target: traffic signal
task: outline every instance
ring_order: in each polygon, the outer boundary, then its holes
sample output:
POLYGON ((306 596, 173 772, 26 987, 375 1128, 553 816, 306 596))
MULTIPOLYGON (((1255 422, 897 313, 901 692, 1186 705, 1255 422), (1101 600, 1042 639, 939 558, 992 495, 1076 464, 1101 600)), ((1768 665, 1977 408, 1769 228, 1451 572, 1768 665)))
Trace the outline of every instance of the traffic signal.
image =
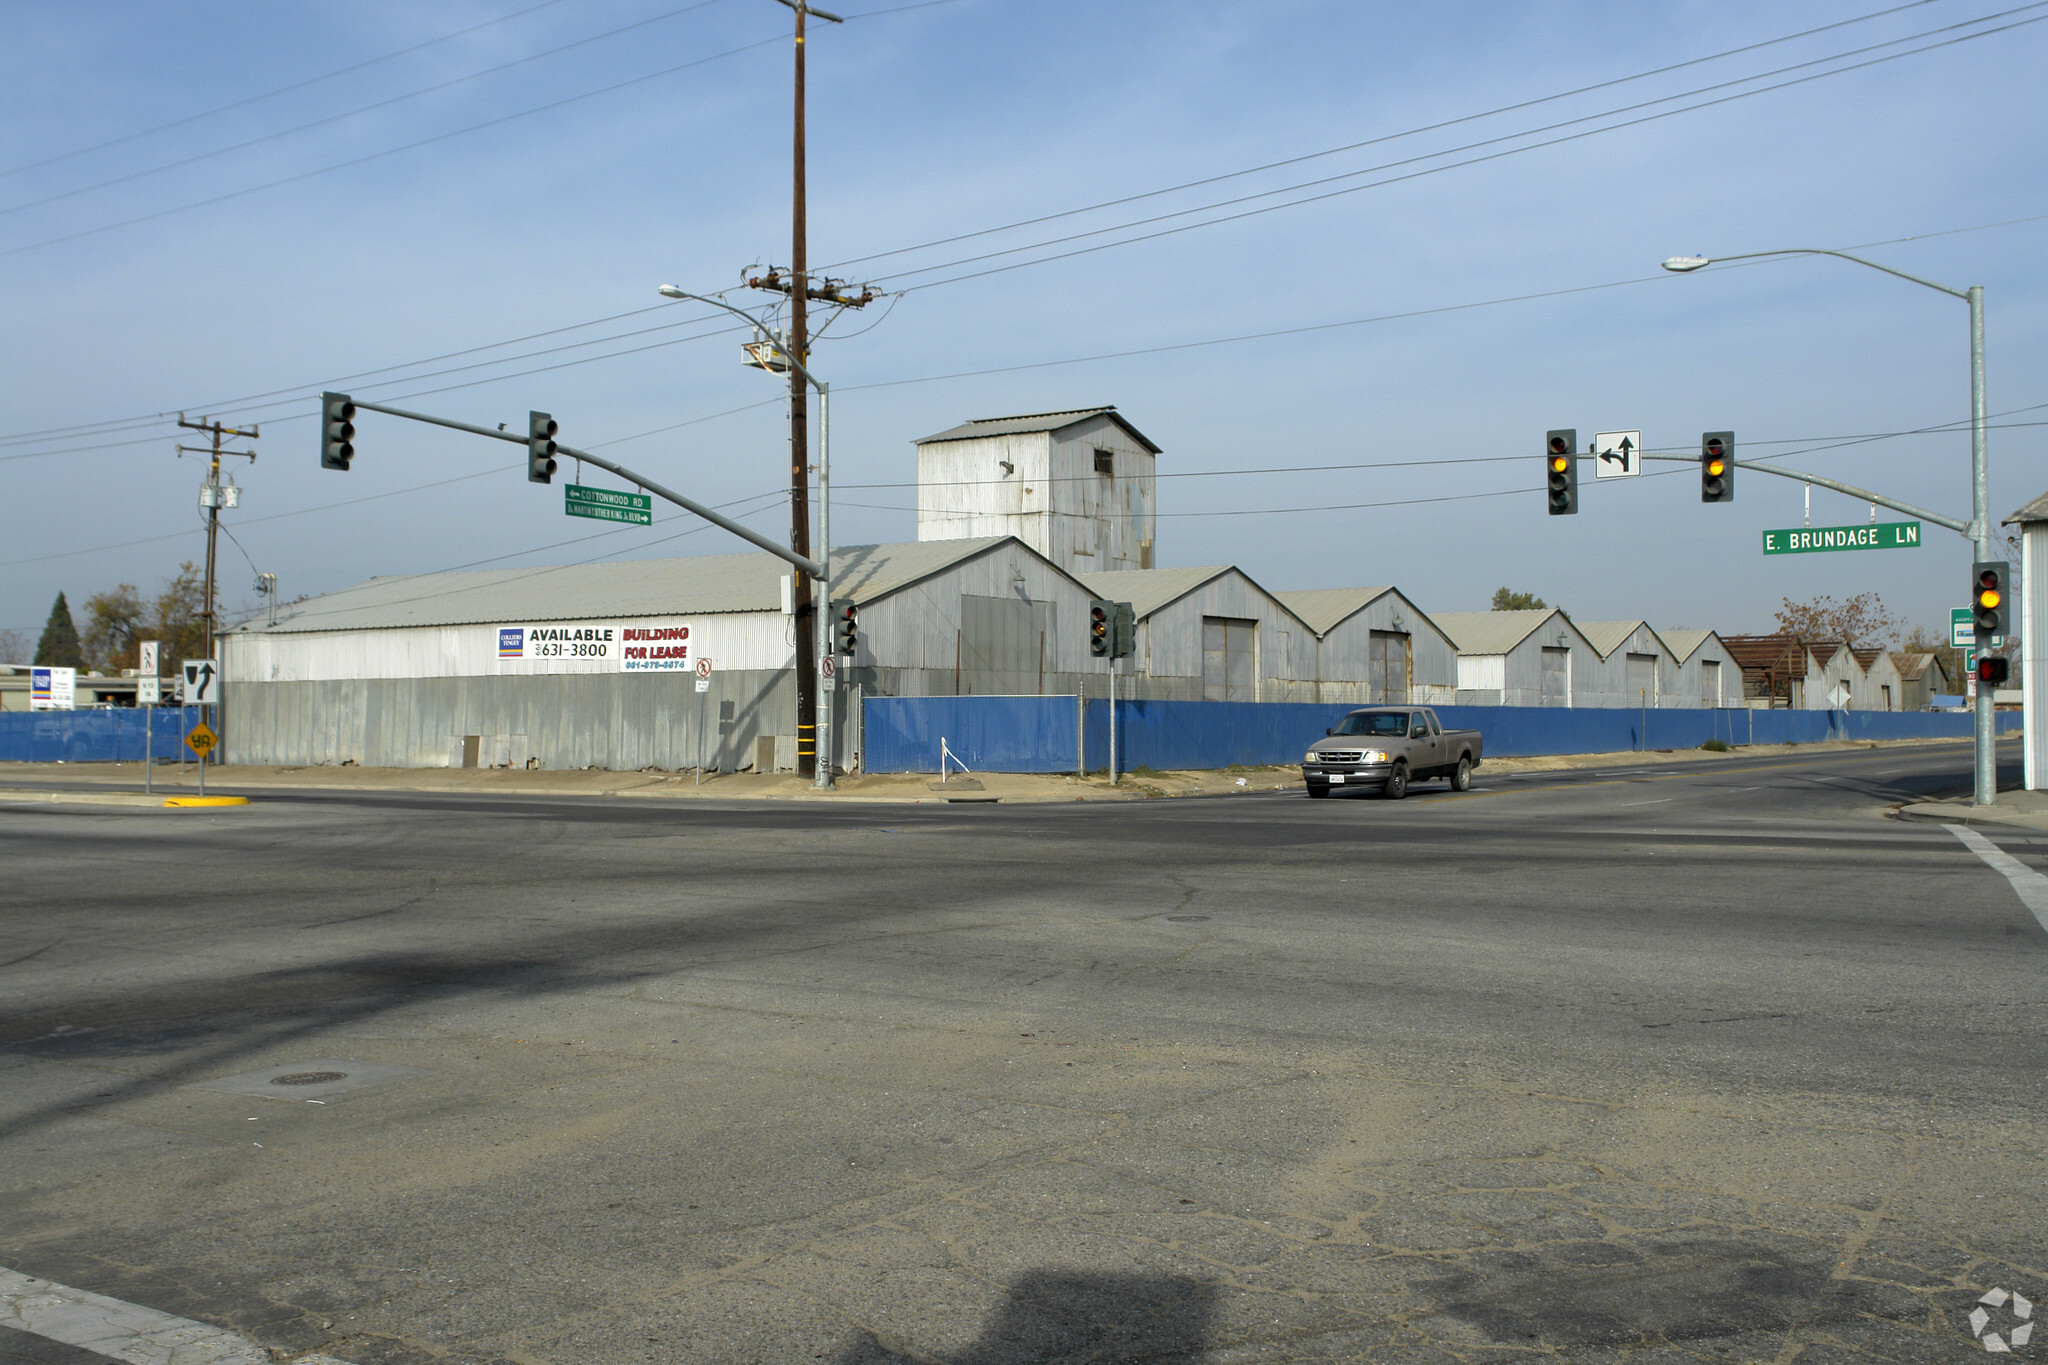
POLYGON ((2005 685, 2009 678, 2009 660, 2003 656, 1984 655, 1979 657, 1976 667, 1976 678, 1980 687, 1997 687, 2005 685))
POLYGON ((1135 617, 1133 605, 1127 602, 1120 602, 1115 604, 1112 626, 1112 658, 1130 657, 1134 652, 1135 642, 1135 617))
POLYGON ((554 439, 559 425, 546 413, 529 411, 529 450, 528 479, 532 483, 549 484, 556 467, 557 444, 554 439))
POLYGON ((1989 637, 2007 635, 2009 618, 2008 562, 1977 562, 1973 567, 1972 609, 1974 629, 1980 651, 1988 647, 1989 637))
POLYGON ((347 395, 328 392, 323 394, 323 411, 321 457, 321 468, 347 472, 354 454, 352 442, 355 431, 352 421, 356 408, 347 395))
POLYGON ((1735 469, 1734 436, 1733 432, 1708 432, 1701 436, 1701 499, 1703 503, 1733 502, 1733 481, 1735 469))
POLYGON ((1114 658, 1116 603, 1098 599, 1090 601, 1089 616, 1089 644, 1091 656, 1101 658, 1114 658))
POLYGON ((852 656, 856 653, 858 634, 858 609, 853 603, 839 603, 834 611, 833 618, 834 642, 835 652, 841 655, 852 656))
POLYGON ((1546 477, 1548 492, 1548 514, 1553 515, 1577 514, 1578 506, 1576 459, 1576 429, 1550 430, 1546 436, 1546 477))

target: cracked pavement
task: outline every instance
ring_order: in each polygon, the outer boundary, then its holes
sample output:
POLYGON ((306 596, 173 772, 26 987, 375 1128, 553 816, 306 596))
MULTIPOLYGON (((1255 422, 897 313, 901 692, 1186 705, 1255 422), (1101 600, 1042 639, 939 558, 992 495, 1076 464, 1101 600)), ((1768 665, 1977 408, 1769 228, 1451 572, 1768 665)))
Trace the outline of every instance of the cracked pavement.
MULTIPOLYGON (((614 1362, 1492 1361, 1945 1361, 1981 1356, 1967 1315, 1996 1286, 2042 1300, 2043 997, 2048 940, 2002 879, 1942 828, 1882 819, 1885 807, 1968 781, 1965 746, 1481 778, 1474 794, 1311 802, 1292 794, 1089 806, 826 809, 348 793, 278 795, 233 812, 0 809, 11 888, 0 968, 0 1266, 359 1365, 614 1362), (189 1087, 316 1059, 422 1069, 306 1100, 189 1087)), ((2048 841, 1998 832, 2000 847, 2039 870, 2048 841)))

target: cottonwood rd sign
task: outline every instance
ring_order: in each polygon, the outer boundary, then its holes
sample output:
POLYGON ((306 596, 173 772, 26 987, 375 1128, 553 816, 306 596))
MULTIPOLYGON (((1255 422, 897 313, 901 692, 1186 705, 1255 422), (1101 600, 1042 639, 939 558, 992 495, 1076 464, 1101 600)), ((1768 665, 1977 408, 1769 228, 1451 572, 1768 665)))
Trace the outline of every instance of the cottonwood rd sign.
POLYGON ((1881 523, 1857 526, 1763 530, 1763 553, 1767 555, 1832 551, 1902 548, 1917 548, 1920 543, 1921 522, 1881 523))
POLYGON ((565 513, 571 516, 641 525, 652 525, 652 495, 636 494, 573 484, 565 485, 565 513))

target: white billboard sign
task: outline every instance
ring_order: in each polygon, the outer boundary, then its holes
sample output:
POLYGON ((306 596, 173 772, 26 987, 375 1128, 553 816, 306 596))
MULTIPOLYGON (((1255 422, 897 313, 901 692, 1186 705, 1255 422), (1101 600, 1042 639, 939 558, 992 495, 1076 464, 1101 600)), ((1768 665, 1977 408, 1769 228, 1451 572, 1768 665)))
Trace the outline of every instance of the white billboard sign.
POLYGON ((605 621, 553 622, 495 627, 496 655, 502 670, 525 672, 600 672, 689 671, 694 667, 692 623, 679 620, 647 619, 631 622, 605 621))
POLYGON ((67 667, 34 666, 31 671, 30 710, 72 710, 75 705, 75 669, 67 667))

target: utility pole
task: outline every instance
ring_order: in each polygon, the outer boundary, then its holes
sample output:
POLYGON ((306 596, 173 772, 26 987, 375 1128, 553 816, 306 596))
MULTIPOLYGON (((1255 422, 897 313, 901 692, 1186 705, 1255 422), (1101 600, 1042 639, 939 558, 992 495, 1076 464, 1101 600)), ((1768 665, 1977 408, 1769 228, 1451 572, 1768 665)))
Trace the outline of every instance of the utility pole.
POLYGON ((223 489, 219 479, 223 454, 244 457, 253 463, 257 452, 222 450, 224 439, 257 439, 261 433, 258 427, 244 429, 225 427, 216 420, 188 421, 181 412, 178 421, 179 427, 210 434, 211 448, 177 446, 178 452, 210 455, 209 473, 200 495, 201 506, 207 510, 207 542, 203 588, 204 658, 213 658, 216 627, 216 567, 219 514, 223 505, 239 505, 239 488, 223 489), (233 503, 228 502, 228 495, 234 495, 233 503))
MULTIPOLYGON (((786 285, 772 269, 767 277, 749 284, 788 293, 791 307, 788 352, 798 363, 790 368, 791 548, 799 556, 810 557, 808 379, 802 368, 808 362, 807 300, 817 296, 809 286, 807 261, 805 40, 807 17, 814 14, 828 22, 843 23, 842 17, 811 6, 804 0, 779 0, 794 12, 794 59, 792 241, 790 276, 786 285)), ((816 776, 819 677, 817 639, 825 605, 815 601, 810 580, 801 574, 794 579, 794 640, 797 693, 797 771, 800 776, 816 776)))

